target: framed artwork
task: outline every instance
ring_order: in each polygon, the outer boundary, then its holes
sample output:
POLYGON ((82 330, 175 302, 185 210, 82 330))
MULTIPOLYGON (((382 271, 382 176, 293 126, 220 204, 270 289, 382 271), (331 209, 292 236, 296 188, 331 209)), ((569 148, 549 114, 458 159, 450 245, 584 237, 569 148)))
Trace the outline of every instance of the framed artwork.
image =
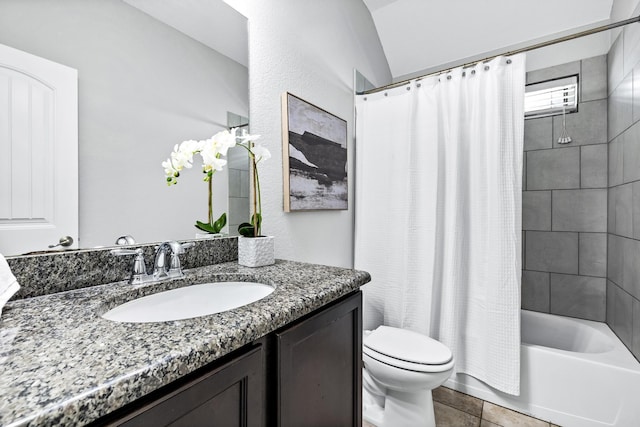
POLYGON ((332 114, 289 93, 282 93, 284 207, 285 212, 315 210, 346 210, 348 206, 347 149, 347 122, 332 114))

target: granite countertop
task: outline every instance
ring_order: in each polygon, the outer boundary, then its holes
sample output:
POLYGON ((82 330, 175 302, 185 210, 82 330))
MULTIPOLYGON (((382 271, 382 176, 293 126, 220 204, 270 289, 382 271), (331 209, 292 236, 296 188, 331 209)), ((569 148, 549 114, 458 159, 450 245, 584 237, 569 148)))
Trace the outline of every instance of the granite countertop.
POLYGON ((13 301, 4 307, 0 321, 0 426, 51 425, 83 425, 111 412, 233 351, 358 288, 371 279, 367 272, 279 260, 275 265, 258 268, 246 268, 232 262, 187 270, 187 278, 154 284, 134 285, 120 282, 13 301), (103 319, 100 315, 123 302, 158 291, 209 281, 257 281, 275 286, 275 291, 260 301, 227 312, 191 319, 153 323, 118 323, 103 319))

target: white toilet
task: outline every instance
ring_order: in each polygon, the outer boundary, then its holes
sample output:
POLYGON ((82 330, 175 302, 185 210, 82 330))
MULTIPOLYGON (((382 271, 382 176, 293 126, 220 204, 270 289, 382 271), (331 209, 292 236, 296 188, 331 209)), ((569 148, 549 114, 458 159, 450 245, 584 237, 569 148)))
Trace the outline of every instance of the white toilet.
POLYGON ((412 331, 386 326, 381 326, 372 331, 365 331, 363 338, 363 417, 365 421, 378 427, 435 427, 435 422, 431 390, 445 383, 453 371, 454 363, 451 351, 443 344, 424 335, 412 331))

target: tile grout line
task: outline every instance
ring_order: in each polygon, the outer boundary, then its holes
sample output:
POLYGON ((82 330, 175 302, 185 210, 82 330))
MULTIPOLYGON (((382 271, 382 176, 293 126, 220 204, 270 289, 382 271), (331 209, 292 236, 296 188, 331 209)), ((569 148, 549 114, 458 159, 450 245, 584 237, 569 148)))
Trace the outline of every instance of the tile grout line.
POLYGON ((557 146, 540 148, 526 149, 523 148, 523 151, 526 153, 546 151, 555 150, 559 150, 577 148, 583 147, 604 146, 608 145, 611 141, 603 141, 605 142, 589 143, 584 143, 567 146, 557 146))
MULTIPOLYGON (((480 419, 480 421, 486 421, 500 427, 504 427, 503 425, 493 421, 490 421, 484 418, 484 408, 485 404, 490 404, 509 412, 512 412, 523 416, 529 418, 536 420, 541 421, 550 425, 551 422, 541 419, 535 417, 519 411, 511 409, 506 407, 474 396, 454 389, 449 389, 453 392, 456 399, 458 399, 458 395, 463 395, 478 400, 482 403, 480 407, 480 414, 481 415, 477 416, 472 413, 440 401, 434 400, 436 402, 442 405, 455 410, 474 417, 480 419)), ((448 388, 447 386, 441 386, 444 388, 448 388)))
POLYGON ((548 307, 546 313, 552 314, 551 313, 551 299, 552 301, 551 294, 551 272, 547 272, 548 293, 548 307))
POLYGON ((597 279, 607 279, 607 277, 605 276, 598 276, 582 274, 567 273, 544 270, 541 270, 523 269, 523 271, 527 271, 539 273, 556 274, 561 275, 565 275, 576 276, 592 278, 597 279))
POLYGON ((578 169, 579 183, 580 189, 583 189, 582 180, 582 152, 583 154, 582 146, 579 146, 579 150, 578 159, 579 159, 578 164, 578 169))

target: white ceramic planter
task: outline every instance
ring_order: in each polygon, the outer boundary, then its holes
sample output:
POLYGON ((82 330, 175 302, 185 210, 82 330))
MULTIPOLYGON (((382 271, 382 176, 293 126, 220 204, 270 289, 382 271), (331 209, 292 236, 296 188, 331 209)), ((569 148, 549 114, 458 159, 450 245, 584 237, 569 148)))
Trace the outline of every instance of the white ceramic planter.
POLYGON ((238 238, 238 264, 249 267, 257 267, 275 264, 274 249, 274 236, 269 236, 257 237, 253 238, 240 236, 238 238))

